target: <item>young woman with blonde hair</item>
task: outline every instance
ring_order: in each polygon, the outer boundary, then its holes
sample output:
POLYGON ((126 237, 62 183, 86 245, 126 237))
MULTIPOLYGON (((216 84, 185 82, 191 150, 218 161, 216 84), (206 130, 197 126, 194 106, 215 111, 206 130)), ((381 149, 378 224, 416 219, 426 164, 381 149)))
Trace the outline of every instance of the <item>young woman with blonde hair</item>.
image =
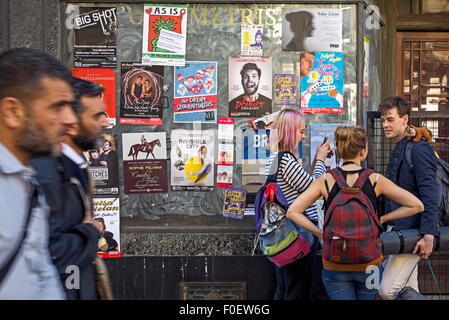
MULTIPOLYGON (((298 110, 292 109, 283 109, 278 114, 271 125, 268 143, 268 147, 271 153, 266 165, 265 170, 267 177, 270 173, 271 164, 273 163, 273 168, 279 168, 277 174, 277 182, 281 189, 289 205, 302 193, 310 186, 312 182, 326 171, 324 161, 329 151, 329 143, 328 141, 317 148, 315 159, 313 160, 308 172, 304 169, 298 161, 298 145, 305 137, 305 122, 304 118, 298 110), (278 152, 287 151, 291 153, 284 153, 281 159, 276 158, 278 152), (274 158, 279 160, 279 166, 273 162, 274 158)), ((314 298, 314 292, 320 284, 320 272, 315 272, 316 268, 316 252, 319 248, 319 243, 316 239, 311 251, 307 256, 287 265, 279 268, 275 266, 276 273, 277 285, 274 300, 305 300, 314 298)), ((318 224, 318 211, 315 204, 311 203, 305 211, 307 216, 313 223, 318 224)))
MULTIPOLYGON (((330 220, 328 209, 336 207, 333 201, 338 196, 340 200, 342 191, 350 194, 346 196, 348 200, 356 195, 351 195, 356 189, 354 184, 360 185, 359 192, 363 192, 367 204, 371 203, 373 212, 377 212, 376 199, 382 194, 403 206, 377 219, 379 225, 391 220, 402 218, 415 214, 423 210, 423 204, 419 199, 409 192, 399 187, 382 175, 362 167, 361 163, 366 159, 368 151, 367 136, 364 128, 357 126, 338 126, 335 132, 335 138, 337 150, 344 162, 340 168, 333 169, 315 180, 309 188, 296 199, 287 212, 287 217, 322 240, 324 234, 323 251, 323 267, 322 276, 323 282, 330 299, 337 300, 355 300, 361 299, 372 300, 377 292, 376 286, 367 286, 367 279, 371 274, 365 272, 369 266, 379 267, 382 262, 382 257, 380 247, 380 241, 376 244, 379 256, 372 260, 365 263, 356 263, 352 264, 338 263, 340 257, 332 256, 329 261, 325 252, 333 252, 330 250, 348 250, 351 245, 352 238, 347 240, 343 235, 350 234, 363 234, 364 232, 348 225, 348 215, 342 215, 338 226, 344 226, 345 232, 338 234, 331 229, 338 225, 333 223, 326 225, 326 221, 330 220), (325 200, 324 233, 304 214, 308 207, 322 196, 325 200), (346 182, 346 186, 341 182, 346 182)), ((381 226, 378 231, 377 238, 381 231, 381 226)), ((381 279, 381 268, 378 274, 381 279)), ((367 217, 360 213, 360 217, 367 217)), ((377 217, 370 217, 375 221, 377 217)))

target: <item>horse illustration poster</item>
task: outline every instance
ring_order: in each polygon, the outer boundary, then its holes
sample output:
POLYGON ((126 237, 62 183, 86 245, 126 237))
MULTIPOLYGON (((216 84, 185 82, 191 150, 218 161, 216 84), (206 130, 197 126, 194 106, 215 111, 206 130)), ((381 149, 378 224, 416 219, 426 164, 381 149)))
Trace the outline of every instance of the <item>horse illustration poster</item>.
POLYGON ((88 171, 92 179, 94 185, 94 189, 93 191, 95 195, 115 195, 119 194, 119 190, 118 186, 119 182, 118 175, 118 167, 117 144, 117 138, 115 134, 103 134, 103 143, 101 147, 92 149, 83 153, 88 161, 89 166, 88 171))
POLYGON ((125 194, 156 193, 164 193, 168 192, 167 164, 166 141, 166 132, 141 132, 137 133, 122 133, 124 177, 125 194))
POLYGON ((199 61, 188 61, 184 66, 174 67, 174 123, 217 123, 217 62, 199 61))
POLYGON ((158 66, 148 66, 136 63, 128 62, 122 62, 121 69, 121 74, 120 85, 121 89, 120 102, 120 124, 158 125, 162 125, 162 114, 164 74, 164 67, 158 66))
POLYGON ((177 4, 167 4, 161 5, 145 4, 144 9, 143 35, 142 48, 142 64, 152 65, 181 66, 185 64, 187 30, 187 5, 177 4))
POLYGON ((315 53, 307 53, 313 61, 313 67, 306 72, 300 81, 301 91, 301 112, 306 113, 343 113, 343 52, 317 52, 315 53))
POLYGON ((215 130, 211 129, 207 130, 191 130, 177 129, 171 131, 171 152, 170 156, 171 162, 171 191, 212 191, 214 187, 215 141, 215 130))
POLYGON ((101 236, 98 242, 98 255, 102 258, 121 258, 120 245, 120 201, 118 197, 115 198, 93 198, 92 202, 93 208, 93 218, 102 225, 101 236))
POLYGON ((260 117, 272 112, 272 57, 229 57, 228 75, 229 83, 228 93, 229 103, 229 117, 260 117))
POLYGON ((103 87, 103 94, 102 98, 106 106, 106 111, 108 119, 110 126, 116 125, 116 76, 115 71, 109 68, 72 68, 72 75, 85 80, 94 82, 98 84, 103 87))
POLYGON ((73 6, 68 9, 72 12, 73 24, 75 32, 75 38, 73 66, 86 68, 91 67, 115 68, 117 59, 116 56, 116 42, 117 22, 116 7, 87 7, 73 6))

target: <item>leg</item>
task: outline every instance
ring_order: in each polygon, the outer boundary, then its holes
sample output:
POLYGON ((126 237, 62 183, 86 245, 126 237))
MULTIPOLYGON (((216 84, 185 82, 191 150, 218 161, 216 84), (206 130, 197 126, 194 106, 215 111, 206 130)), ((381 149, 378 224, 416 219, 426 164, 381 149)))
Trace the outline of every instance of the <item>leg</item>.
MULTIPOLYGON (((417 262, 419 261, 420 257, 413 254, 397 254, 399 255, 390 256, 385 263, 382 280, 380 285, 379 294, 384 300, 392 300, 396 298, 399 292, 405 284, 417 262)), ((410 286, 414 289, 419 292, 417 276, 418 274, 418 267, 416 267, 406 286, 410 286)))
POLYGON ((356 300, 355 290, 355 286, 350 276, 350 272, 340 272, 327 270, 323 268, 322 275, 323 283, 330 300, 356 300))
POLYGON ((356 300, 374 300, 375 297, 378 291, 380 282, 382 278, 382 268, 380 267, 375 269, 374 273, 358 272, 354 272, 354 278, 356 285, 356 300), (372 277, 376 277, 375 281, 370 281, 372 277))

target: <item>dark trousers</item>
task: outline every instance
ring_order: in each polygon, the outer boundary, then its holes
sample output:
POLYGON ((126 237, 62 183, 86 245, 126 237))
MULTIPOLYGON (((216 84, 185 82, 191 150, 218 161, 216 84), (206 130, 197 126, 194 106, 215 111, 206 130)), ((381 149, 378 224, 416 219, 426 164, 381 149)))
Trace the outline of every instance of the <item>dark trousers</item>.
POLYGON ((287 265, 282 267, 275 267, 275 272, 277 284, 274 296, 274 300, 329 300, 322 282, 322 269, 321 246, 316 237, 310 252, 305 257, 287 265))

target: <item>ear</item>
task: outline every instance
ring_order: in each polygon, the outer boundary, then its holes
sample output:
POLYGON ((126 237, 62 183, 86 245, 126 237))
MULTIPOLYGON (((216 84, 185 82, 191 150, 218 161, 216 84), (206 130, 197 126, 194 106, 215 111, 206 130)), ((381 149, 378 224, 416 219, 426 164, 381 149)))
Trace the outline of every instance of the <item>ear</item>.
POLYGON ((0 116, 5 126, 9 128, 14 129, 22 127, 25 121, 27 114, 25 107, 19 99, 12 97, 4 97, 0 102, 0 116))

